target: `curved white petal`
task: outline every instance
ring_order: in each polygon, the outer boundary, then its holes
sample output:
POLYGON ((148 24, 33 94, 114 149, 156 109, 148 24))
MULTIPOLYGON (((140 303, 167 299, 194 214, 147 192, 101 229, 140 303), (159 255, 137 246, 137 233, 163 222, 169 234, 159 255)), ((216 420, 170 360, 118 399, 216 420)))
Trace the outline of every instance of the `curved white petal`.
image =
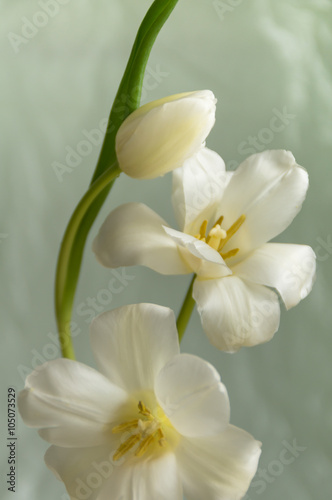
POLYGON ((277 294, 266 287, 245 281, 233 275, 229 277, 219 279, 203 280, 195 279, 193 293, 201 319, 203 328, 211 343, 221 350, 233 352, 244 346, 253 346, 270 340, 279 327, 280 309, 277 294))
POLYGON ((165 232, 171 237, 178 246, 183 259, 195 274, 206 277, 221 277, 229 275, 232 273, 219 253, 207 244, 204 242, 192 236, 173 229, 168 227, 164 227, 165 232))
POLYGON ((181 481, 178 470, 176 458, 173 453, 161 453, 160 455, 150 460, 139 459, 126 467, 126 463, 117 470, 112 479, 112 487, 114 482, 115 491, 122 491, 119 497, 113 496, 113 489, 106 491, 101 495, 100 500, 110 500, 110 492, 113 498, 117 498, 125 500, 129 500, 133 499, 138 500, 183 500, 183 491, 181 481))
POLYGON ((230 410, 227 392, 225 387, 220 381, 220 376, 212 365, 198 357, 187 354, 180 354, 167 363, 157 377, 155 384, 155 393, 159 403, 177 431, 184 436, 190 437, 216 435, 223 431, 229 423, 229 416, 230 410))
POLYGON ((240 500, 245 494, 256 471, 261 451, 261 443, 257 441, 248 433, 234 426, 229 425, 227 429, 221 435, 201 438, 186 439, 182 441, 177 450, 177 456, 185 495, 188 500, 240 500))
MULTIPOLYGON (((71 498, 77 500, 100 500, 101 491, 107 489, 110 496, 109 487, 112 477, 116 472, 116 467, 112 459, 113 451, 112 447, 108 446, 103 446, 84 448, 66 448, 55 446, 51 446, 47 451, 45 455, 45 462, 49 469, 55 474, 57 478, 63 482, 71 498)), ((118 496, 112 497, 121 499, 121 489, 118 496)))
POLYGON ((146 205, 139 203, 129 203, 121 206, 110 213, 101 227, 93 243, 93 249, 99 262, 103 265, 111 268, 136 265, 144 265, 162 274, 183 274, 191 272, 181 257, 176 244, 165 232, 163 228, 167 223, 146 205))
POLYGON ((184 247, 188 249, 192 254, 198 258, 203 259, 212 263, 221 264, 225 264, 220 254, 215 250, 203 241, 196 238, 190 235, 173 229, 168 227, 164 227, 165 232, 179 245, 184 247))
POLYGON ((91 342, 93 353, 101 371, 114 383, 130 392, 153 389, 155 378, 163 366, 179 352, 178 335, 173 311, 168 308, 152 304, 137 304, 125 306, 103 313, 93 320, 91 327, 91 342))
POLYGON ((293 156, 290 152, 278 150, 276 151, 267 151, 251 156, 242 163, 234 173, 224 195, 222 202, 222 212, 225 216, 224 227, 230 227, 243 213, 246 217, 244 224, 225 247, 225 251, 231 248, 239 248, 240 252, 235 259, 239 260, 240 256, 264 244, 285 230, 300 210, 308 189, 308 174, 303 168, 297 165, 293 156))
POLYGON ((116 152, 120 167, 127 174, 136 178, 147 179, 160 176, 181 166, 185 160, 193 155, 200 149, 214 124, 215 120, 216 99, 211 91, 206 90, 175 95, 147 104, 136 110, 125 120, 119 129, 116 138, 116 152))
POLYGON ((177 468, 176 457, 171 453, 165 453, 152 460, 134 459, 130 463, 124 458, 118 461, 112 461, 114 450, 104 447, 85 449, 66 449, 53 446, 47 452, 45 456, 46 463, 59 479, 63 481, 71 498, 77 500, 81 499, 88 500, 148 500, 152 499, 165 500, 182 500, 183 496, 181 484, 177 468))
POLYGON ((110 440, 110 421, 112 417, 116 418, 118 412, 126 402, 128 398, 127 394, 121 389, 112 384, 107 378, 95 370, 81 363, 66 359, 58 359, 44 364, 27 377, 25 388, 19 395, 19 410, 24 421, 28 426, 41 428, 39 432, 42 438, 58 446, 73 447, 95 446, 110 440))
POLYGON ((276 288, 280 294, 284 302, 287 309, 296 305, 309 294, 312 288, 315 276, 316 262, 316 257, 314 252, 311 247, 304 245, 286 244, 268 243, 257 249, 245 259, 233 267, 233 272, 240 277, 252 282, 276 288))
POLYGON ((222 214, 218 214, 221 199, 232 174, 225 171, 225 164, 221 157, 213 151, 203 147, 195 156, 190 158, 179 168, 173 171, 173 191, 172 198, 174 210, 179 226, 183 231, 192 235, 199 233, 200 226, 205 219, 213 223, 222 214))

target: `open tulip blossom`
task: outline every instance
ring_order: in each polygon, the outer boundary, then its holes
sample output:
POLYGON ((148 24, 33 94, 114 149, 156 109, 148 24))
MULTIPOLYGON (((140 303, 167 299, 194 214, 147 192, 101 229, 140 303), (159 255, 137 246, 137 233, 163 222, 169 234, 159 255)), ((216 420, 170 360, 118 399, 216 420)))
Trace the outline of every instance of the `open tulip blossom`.
POLYGON ((162 218, 144 204, 131 203, 120 206, 108 216, 94 242, 93 248, 99 262, 108 267, 144 265, 162 274, 178 274, 195 273, 196 277, 193 287, 193 297, 197 304, 203 327, 210 341, 219 349, 232 352, 243 346, 251 346, 270 340, 279 327, 280 311, 278 296, 272 288, 277 290, 287 308, 293 307, 310 292, 315 274, 315 254, 308 245, 267 243, 287 228, 301 208, 308 186, 308 176, 306 171, 296 163, 292 153, 283 150, 269 151, 253 155, 246 160, 233 172, 226 172, 223 160, 215 152, 204 148, 173 172, 173 204, 180 231, 172 229, 162 218))
POLYGON ((120 168, 128 175, 135 178, 146 179, 158 177, 180 166, 190 157, 202 148, 207 137, 215 122, 216 100, 213 93, 207 90, 174 95, 145 104, 129 115, 120 127, 116 136, 116 153, 120 168))
POLYGON ((64 482, 71 499, 110 500, 182 500, 184 493, 188 500, 235 500, 243 497, 257 468, 261 444, 245 431, 229 424, 229 402, 226 390, 216 370, 207 362, 196 356, 180 353, 174 314, 170 309, 152 304, 139 304, 122 307, 102 314, 94 320, 91 326, 91 344, 100 372, 74 360, 60 359, 44 363, 27 378, 25 389, 19 395, 19 408, 26 425, 39 428, 40 437, 53 444, 45 455, 46 465, 64 482))
MULTIPOLYGON (((210 363, 192 354, 180 353, 180 343, 196 304, 204 331, 213 345, 223 351, 234 352, 245 346, 253 346, 270 340, 278 329, 280 318, 280 298, 288 309, 298 304, 311 290, 315 275, 315 254, 308 245, 278 243, 272 240, 288 227, 300 210, 308 188, 308 174, 287 150, 267 151, 250 156, 234 171, 227 171, 221 156, 206 147, 206 140, 215 122, 217 100, 210 89, 173 94, 140 106, 148 59, 157 36, 179 0, 153 0, 139 28, 111 109, 104 138, 91 180, 69 219, 60 245, 55 277, 55 313, 62 358, 46 362, 29 374, 17 400, 18 409, 25 424, 38 430, 40 437, 50 444, 45 455, 46 465, 65 486, 71 500, 243 500, 257 470, 262 444, 245 431, 230 424, 230 406, 227 391, 217 371, 210 363), (76 361, 72 332, 75 300, 85 247, 91 229, 109 193, 113 194, 116 180, 123 172, 134 179, 151 179, 173 172, 172 202, 178 225, 176 230, 145 204, 131 202, 118 207, 109 214, 94 240, 93 250, 99 262, 109 268, 143 265, 164 275, 193 275, 176 322, 173 310, 159 305, 144 303, 122 306, 94 317, 122 288, 110 279, 108 289, 100 289, 95 298, 89 296, 75 311, 80 317, 89 314, 91 346, 97 369, 76 361)), ((15 389, 10 386, 8 393, 8 453, 7 490, 16 492, 15 389)), ((252 390, 245 382, 249 372, 236 365, 236 382, 243 417, 261 409, 249 395, 252 390), (254 405, 248 411, 248 400, 254 405)), ((86 158, 102 139, 99 130, 91 130, 75 149, 86 158)), ((53 161, 56 174, 73 170, 68 152, 66 166, 53 161)), ((263 433, 273 435, 273 425, 266 410, 263 433)), ((267 26, 273 26, 264 11, 267 26)), ((262 394, 257 394, 256 401, 262 400, 262 394)))

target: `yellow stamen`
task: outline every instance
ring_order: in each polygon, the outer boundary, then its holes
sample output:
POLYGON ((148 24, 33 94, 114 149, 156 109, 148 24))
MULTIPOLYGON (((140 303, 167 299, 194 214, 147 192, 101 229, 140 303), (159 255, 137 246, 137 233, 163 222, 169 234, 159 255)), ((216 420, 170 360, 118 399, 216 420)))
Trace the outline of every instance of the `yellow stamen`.
POLYGON ((244 214, 240 216, 235 222, 227 231, 227 235, 220 243, 219 248, 218 246, 218 251, 222 250, 222 249, 225 245, 230 239, 239 229, 244 222, 246 218, 246 216, 244 214))
POLYGON ((206 220, 204 220, 200 227, 200 232, 194 236, 197 239, 205 241, 206 232, 207 228, 208 221, 206 220))
POLYGON ((233 249, 225 253, 220 252, 221 257, 224 259, 224 260, 234 256, 239 252, 239 248, 234 248, 236 249, 233 249))
POLYGON ((132 448, 135 444, 139 442, 141 438, 141 434, 135 434, 131 436, 122 444, 121 444, 113 456, 113 460, 116 461, 118 460, 132 448))
MULTIPOLYGON (((240 229, 246 218, 245 214, 241 215, 227 231, 226 231, 220 227, 224 219, 224 216, 220 216, 206 237, 206 233, 207 229, 208 221, 206 220, 203 221, 200 227, 200 232, 194 236, 195 238, 208 244, 213 249, 218 251, 224 260, 230 258, 234 256, 239 252, 238 248, 233 249, 226 252, 222 254, 222 250, 235 233, 240 229)), ((146 413, 141 413, 144 415, 146 413)))
POLYGON ((135 456, 139 457, 145 454, 145 453, 150 445, 154 441, 156 432, 154 433, 149 435, 145 438, 143 440, 140 444, 135 453, 135 456))
POLYGON ((163 439, 165 441, 163 432, 159 427, 156 431, 146 437, 140 444, 135 453, 135 456, 139 457, 144 455, 148 448, 153 442, 156 438, 160 439, 158 441, 160 446, 164 445, 163 439))
POLYGON ((153 416, 146 406, 140 400, 138 405, 139 411, 139 413, 148 418, 149 419, 153 419, 153 416))
POLYGON ((118 433, 132 429, 137 427, 138 423, 138 419, 136 419, 116 426, 112 428, 112 433, 118 433))
POLYGON ((215 225, 210 231, 207 240, 208 245, 217 251, 220 244, 220 241, 226 237, 226 232, 219 226, 221 225, 215 225))
POLYGON ((208 221, 206 220, 204 220, 200 228, 200 237, 201 239, 205 238, 207 227, 208 221))
POLYGON ((157 432, 158 432, 158 436, 159 438, 158 442, 160 446, 165 446, 166 442, 165 436, 161 428, 159 428, 157 432))
POLYGON ((222 226, 221 225, 224 219, 224 216, 220 216, 216 223, 215 222, 215 226, 218 225, 222 226))
POLYGON ((112 432, 115 433, 119 433, 127 431, 131 434, 118 448, 113 455, 113 460, 116 461, 122 457, 136 445, 137 445, 134 455, 139 458, 146 453, 150 445, 163 447, 167 444, 168 438, 166 438, 162 427, 165 425, 171 428, 171 424, 159 406, 157 411, 152 413, 141 400, 138 405, 138 413, 143 416, 113 427, 112 432))

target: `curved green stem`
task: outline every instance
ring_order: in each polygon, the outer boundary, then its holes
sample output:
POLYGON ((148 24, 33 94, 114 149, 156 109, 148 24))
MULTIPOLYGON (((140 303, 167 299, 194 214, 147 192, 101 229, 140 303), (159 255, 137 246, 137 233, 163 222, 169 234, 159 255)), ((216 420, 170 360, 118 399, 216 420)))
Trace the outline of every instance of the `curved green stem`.
POLYGON ((115 150, 115 139, 118 128, 129 114, 139 107, 144 76, 146 67, 151 50, 160 31, 177 4, 179 0, 155 0, 147 12, 140 26, 135 39, 124 74, 118 89, 111 111, 107 127, 107 130, 100 154, 92 179, 93 183, 105 169, 109 165, 116 159, 115 150))
POLYGON ((192 313, 193 309, 195 305, 195 302, 192 295, 193 287, 194 282, 196 278, 195 274, 192 279, 188 290, 177 319, 177 325, 179 340, 181 342, 192 313))
POLYGON ((155 0, 148 11, 139 29, 122 79, 111 111, 107 129, 99 158, 90 184, 92 191, 88 191, 75 211, 66 231, 61 248, 58 260, 56 279, 56 314, 63 355, 70 358, 74 358, 70 334, 70 326, 71 314, 76 288, 78 282, 85 244, 90 230, 119 172, 109 165, 116 165, 115 139, 118 129, 126 117, 140 105, 141 92, 145 70, 149 55, 158 34, 179 0, 155 0))
POLYGON ((70 268, 72 260, 79 256, 81 248, 77 248, 75 243, 79 240, 78 236, 80 232, 81 225, 92 204, 96 199, 119 175, 121 171, 117 164, 114 164, 100 176, 98 180, 90 187, 77 206, 69 222, 63 238, 58 259, 56 275, 55 306, 61 348, 63 357, 75 359, 70 330, 70 325, 74 295, 68 287, 68 276, 70 276, 70 268))

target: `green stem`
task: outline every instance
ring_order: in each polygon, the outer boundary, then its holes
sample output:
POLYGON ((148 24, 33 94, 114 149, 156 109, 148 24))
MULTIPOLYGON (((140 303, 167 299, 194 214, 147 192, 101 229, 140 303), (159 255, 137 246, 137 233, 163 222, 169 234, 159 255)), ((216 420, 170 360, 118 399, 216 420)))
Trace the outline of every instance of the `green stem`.
POLYGON ((66 293, 66 284, 68 277, 68 271, 70 268, 70 262, 73 256, 72 253, 73 246, 79 232, 82 221, 86 215, 91 205, 96 199, 119 175, 121 171, 117 164, 114 164, 100 176, 98 180, 94 182, 83 197, 76 208, 69 222, 61 244, 56 273, 56 280, 57 286, 55 292, 55 301, 57 321, 62 352, 63 357, 75 359, 70 330, 70 324, 74 297, 71 293, 66 293))
MULTIPOLYGON (((140 105, 141 92, 145 70, 149 55, 158 34, 179 0, 155 0, 146 15, 138 31, 128 63, 111 110, 107 129, 99 158, 90 186, 94 187, 101 178, 107 179, 110 174, 113 180, 100 184, 101 188, 91 197, 92 202, 88 205, 89 196, 87 192, 84 204, 85 209, 77 220, 74 233, 67 233, 70 229, 68 225, 58 260, 55 288, 56 292, 56 314, 64 356, 74 358, 74 354, 70 336, 70 322, 75 293, 79 277, 85 244, 90 230, 120 170, 112 172, 110 165, 117 164, 115 148, 115 140, 118 129, 126 117, 140 105), (105 178, 102 176, 108 171, 105 178)), ((74 214, 81 206, 82 201, 74 214)))
POLYGON ((129 114, 139 107, 145 70, 151 50, 160 31, 178 2, 178 0, 155 0, 146 14, 138 30, 127 65, 112 107, 108 123, 107 130, 98 161, 92 180, 93 183, 105 169, 109 165, 116 159, 115 152, 115 139, 118 128, 129 114))
POLYGON ((179 340, 181 342, 192 313, 193 309, 195 305, 195 302, 192 296, 193 289, 193 285, 196 278, 195 274, 192 279, 188 290, 177 319, 177 325, 179 340))

